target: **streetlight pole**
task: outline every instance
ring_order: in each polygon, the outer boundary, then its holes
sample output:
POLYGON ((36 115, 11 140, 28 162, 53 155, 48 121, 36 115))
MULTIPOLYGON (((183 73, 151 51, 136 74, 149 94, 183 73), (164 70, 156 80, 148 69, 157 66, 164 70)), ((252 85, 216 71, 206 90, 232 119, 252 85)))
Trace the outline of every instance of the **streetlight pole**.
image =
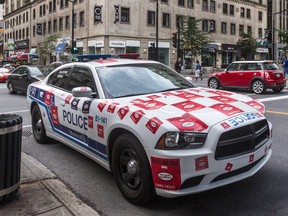
POLYGON ((275 17, 274 19, 275 15, 282 13, 286 11, 288 11, 288 9, 286 9, 275 13, 273 13, 272 18, 272 52, 273 60, 276 60, 275 45, 275 17))

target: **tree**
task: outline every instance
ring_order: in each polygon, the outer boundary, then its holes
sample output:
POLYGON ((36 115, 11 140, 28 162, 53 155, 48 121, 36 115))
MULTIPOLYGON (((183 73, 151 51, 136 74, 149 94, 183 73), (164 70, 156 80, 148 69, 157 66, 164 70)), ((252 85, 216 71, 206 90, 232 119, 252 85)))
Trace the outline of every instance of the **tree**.
POLYGON ((201 54, 203 46, 211 42, 210 37, 208 32, 205 32, 199 29, 199 23, 203 20, 196 19, 192 17, 188 16, 183 16, 183 29, 181 30, 181 34, 182 48, 187 52, 191 52, 193 56, 197 56, 201 54))
POLYGON ((40 56, 40 60, 41 58, 45 63, 49 54, 51 54, 55 48, 56 42, 57 44, 57 39, 60 38, 60 34, 51 34, 53 35, 49 35, 46 39, 42 44, 42 45, 38 47, 38 50, 37 50, 40 56))
POLYGON ((247 33, 243 32, 240 34, 240 38, 237 43, 238 47, 240 47, 241 51, 241 56, 245 58, 245 59, 249 59, 253 58, 253 57, 256 52, 256 39, 252 37, 252 35, 251 33, 247 33))

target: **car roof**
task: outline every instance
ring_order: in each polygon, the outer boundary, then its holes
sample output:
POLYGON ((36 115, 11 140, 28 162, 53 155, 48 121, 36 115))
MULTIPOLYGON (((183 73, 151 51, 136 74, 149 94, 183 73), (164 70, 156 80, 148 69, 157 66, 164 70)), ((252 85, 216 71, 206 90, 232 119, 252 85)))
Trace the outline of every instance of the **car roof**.
POLYGON ((233 63, 259 63, 272 62, 276 62, 272 60, 249 60, 247 61, 233 61, 233 63))

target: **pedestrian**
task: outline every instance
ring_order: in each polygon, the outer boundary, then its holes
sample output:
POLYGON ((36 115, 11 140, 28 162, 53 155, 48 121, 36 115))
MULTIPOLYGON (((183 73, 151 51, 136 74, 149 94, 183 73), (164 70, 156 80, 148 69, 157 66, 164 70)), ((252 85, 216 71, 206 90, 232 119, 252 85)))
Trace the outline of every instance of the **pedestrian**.
POLYGON ((201 66, 198 59, 197 61, 196 59, 195 72, 195 78, 197 82, 199 76, 200 78, 201 76, 201 81, 203 78, 201 72, 201 66))
POLYGON ((182 67, 182 63, 181 58, 178 58, 178 59, 175 64, 174 66, 176 71, 180 74, 182 67))
POLYGON ((288 59, 286 55, 285 58, 282 62, 283 71, 285 78, 287 74, 288 76, 288 59))

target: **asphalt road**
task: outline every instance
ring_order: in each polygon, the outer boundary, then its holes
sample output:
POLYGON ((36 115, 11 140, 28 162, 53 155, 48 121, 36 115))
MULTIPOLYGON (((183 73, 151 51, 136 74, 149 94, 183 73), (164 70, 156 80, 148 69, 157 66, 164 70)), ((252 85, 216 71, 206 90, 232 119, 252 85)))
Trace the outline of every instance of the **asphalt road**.
MULTIPOLYGON (((233 184, 199 194, 179 198, 171 199, 159 198, 155 201, 144 206, 136 206, 131 204, 124 199, 120 193, 110 173, 96 163, 62 144, 53 142, 49 144, 42 145, 36 144, 32 136, 23 137, 23 151, 40 161, 59 177, 67 186, 89 205, 98 211, 100 215, 114 216, 121 215, 130 216, 134 215, 141 216, 149 215, 182 216, 191 215, 196 216, 211 215, 216 216, 221 215, 262 215, 281 215, 286 216, 288 212, 288 141, 287 137, 288 103, 288 91, 286 90, 278 94, 270 92, 264 95, 256 95, 251 92, 243 91, 239 93, 251 95, 251 97, 260 99, 266 106, 268 120, 272 122, 273 126, 273 131, 274 143, 272 147, 273 153, 269 162, 257 174, 250 178, 233 184)), ((0 96, 1 100, 0 113, 6 113, 11 112, 23 116, 24 122, 23 131, 31 131, 29 114, 25 94, 9 95, 4 84, 0 84, 0 96)), ((206 85, 205 81, 198 81, 197 85, 202 86, 206 85)))

